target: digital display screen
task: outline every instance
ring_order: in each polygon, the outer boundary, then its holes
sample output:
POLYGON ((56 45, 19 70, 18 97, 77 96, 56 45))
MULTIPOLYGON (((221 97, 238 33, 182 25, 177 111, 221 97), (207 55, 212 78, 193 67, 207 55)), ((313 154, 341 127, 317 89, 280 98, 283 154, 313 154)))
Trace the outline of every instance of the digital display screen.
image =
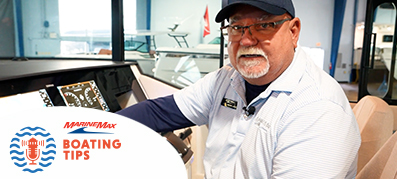
POLYGON ((106 111, 110 110, 94 80, 90 80, 92 81, 88 81, 71 84, 57 87, 66 105, 72 107, 84 107, 98 109, 106 111))
POLYGON ((31 92, 18 94, 9 96, 1 97, 0 98, 0 108, 3 109, 27 108, 42 107, 50 107, 54 106, 46 91, 47 90, 41 89, 40 90, 31 92))

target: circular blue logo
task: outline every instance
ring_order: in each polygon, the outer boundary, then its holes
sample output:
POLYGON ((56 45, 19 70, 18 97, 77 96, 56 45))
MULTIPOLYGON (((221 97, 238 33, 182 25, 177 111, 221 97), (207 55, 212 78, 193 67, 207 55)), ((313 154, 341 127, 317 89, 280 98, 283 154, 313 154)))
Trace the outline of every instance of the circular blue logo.
POLYGON ((41 171, 45 168, 51 165, 53 160, 55 159, 56 152, 56 148, 55 141, 51 136, 49 132, 46 132, 46 130, 40 127, 30 128, 32 127, 25 127, 15 134, 15 137, 11 139, 10 152, 11 158, 14 163, 17 167, 23 168, 22 171, 33 173, 41 171))

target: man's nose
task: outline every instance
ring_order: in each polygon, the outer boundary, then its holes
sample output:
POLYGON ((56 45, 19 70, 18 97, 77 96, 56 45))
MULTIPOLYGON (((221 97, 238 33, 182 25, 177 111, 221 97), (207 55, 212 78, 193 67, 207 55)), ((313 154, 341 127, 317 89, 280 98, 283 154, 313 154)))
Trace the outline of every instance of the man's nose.
POLYGON ((258 41, 252 34, 250 27, 246 27, 248 28, 243 29, 242 34, 240 41, 240 45, 243 46, 253 46, 257 44, 258 42, 258 41))

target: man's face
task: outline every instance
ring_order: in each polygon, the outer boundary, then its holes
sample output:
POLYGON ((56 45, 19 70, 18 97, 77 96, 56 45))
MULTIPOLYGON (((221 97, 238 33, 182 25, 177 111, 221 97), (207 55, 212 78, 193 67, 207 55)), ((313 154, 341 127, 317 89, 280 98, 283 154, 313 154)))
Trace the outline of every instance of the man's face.
POLYGON ((273 27, 267 27, 266 31, 260 30, 261 26, 252 26, 243 30, 243 34, 239 36, 235 35, 232 37, 229 32, 228 50, 231 63, 244 78, 250 83, 256 85, 262 85, 270 83, 278 77, 288 67, 292 60, 294 55, 294 48, 296 48, 300 27, 300 22, 298 18, 287 20, 291 17, 287 14, 277 16, 269 14, 261 10, 251 6, 240 6, 236 13, 230 17, 229 21, 231 26, 248 26, 254 24, 260 23, 277 22, 286 19, 285 21, 273 27))

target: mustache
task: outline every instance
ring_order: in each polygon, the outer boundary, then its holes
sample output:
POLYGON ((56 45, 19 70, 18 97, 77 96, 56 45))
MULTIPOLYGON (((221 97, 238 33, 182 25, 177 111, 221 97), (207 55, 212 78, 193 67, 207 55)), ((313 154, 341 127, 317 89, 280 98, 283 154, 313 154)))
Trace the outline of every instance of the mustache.
POLYGON ((237 58, 244 57, 262 57, 267 58, 267 55, 266 54, 262 49, 254 47, 250 47, 246 48, 239 48, 239 49, 237 53, 237 58))

